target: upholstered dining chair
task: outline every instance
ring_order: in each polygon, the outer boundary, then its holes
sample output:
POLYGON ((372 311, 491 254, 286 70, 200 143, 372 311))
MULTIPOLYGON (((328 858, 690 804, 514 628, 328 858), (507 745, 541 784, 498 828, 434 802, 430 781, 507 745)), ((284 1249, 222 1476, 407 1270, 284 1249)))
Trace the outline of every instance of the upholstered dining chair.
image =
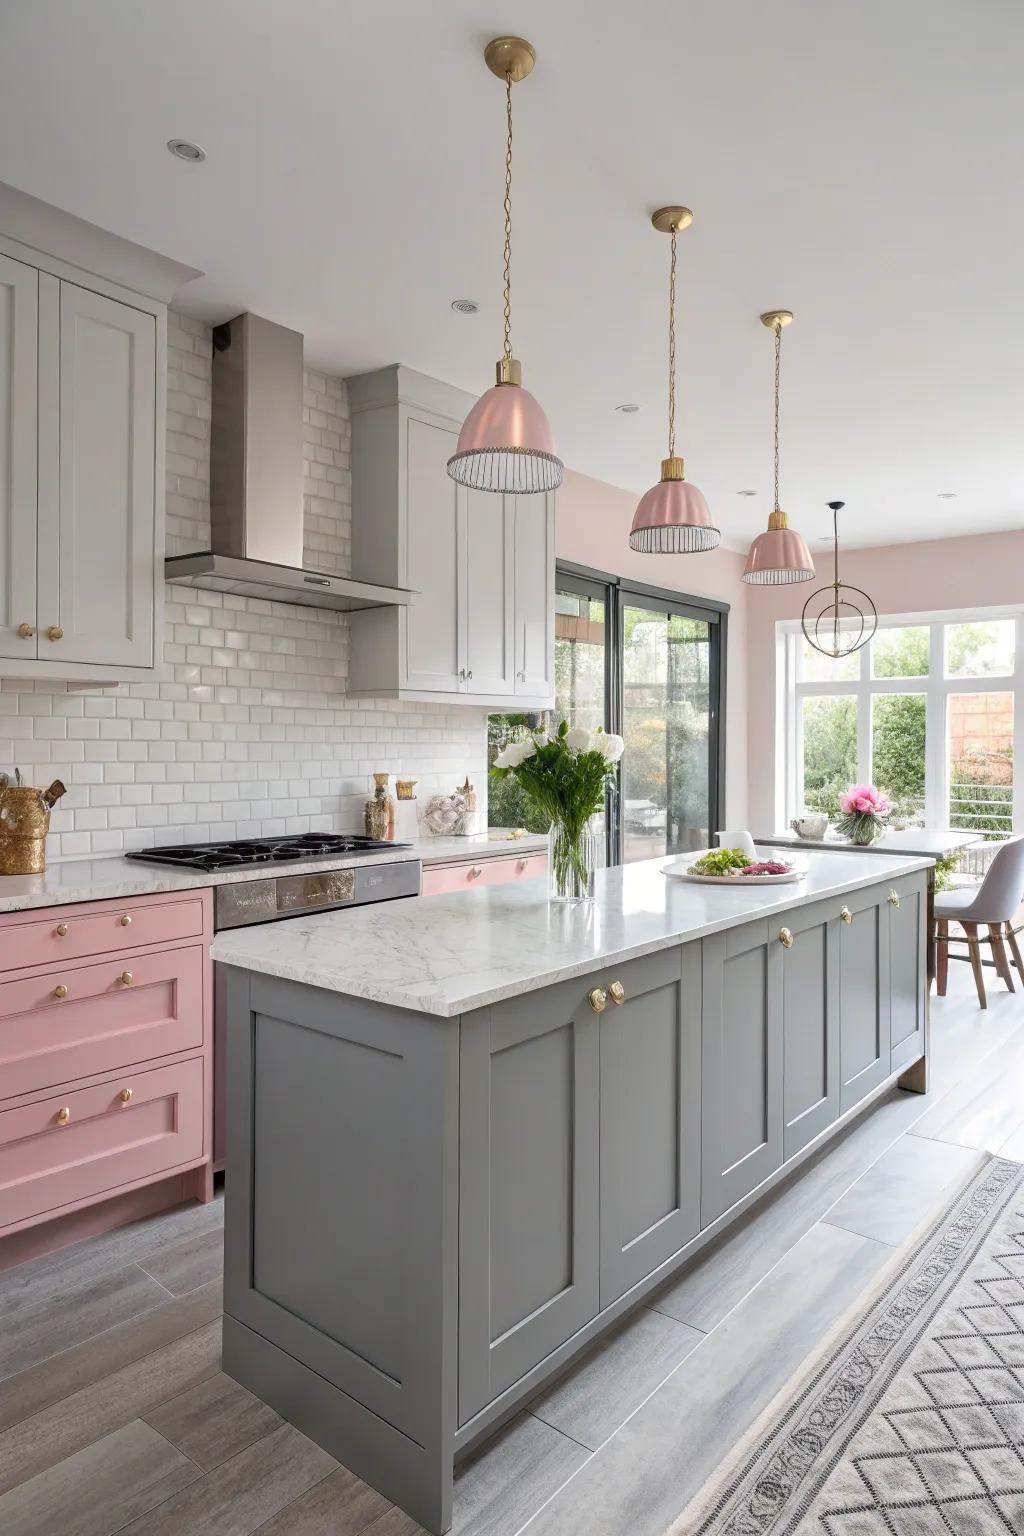
POLYGON ((751 834, 745 830, 724 830, 716 834, 718 847, 741 849, 753 862, 757 856, 755 845, 751 834))
POLYGON ((1016 990, 1006 949, 1008 945, 1020 979, 1024 986, 1024 967, 1013 924, 1024 894, 1024 835, 1006 839, 996 853, 980 885, 976 890, 954 890, 937 893, 934 900, 937 954, 936 963, 937 992, 941 996, 946 995, 951 921, 958 923, 965 935, 981 1008, 987 1008, 987 1002, 980 950, 981 943, 989 943, 997 971, 1011 992, 1016 990), (979 935, 979 927, 988 927, 988 936, 979 935))

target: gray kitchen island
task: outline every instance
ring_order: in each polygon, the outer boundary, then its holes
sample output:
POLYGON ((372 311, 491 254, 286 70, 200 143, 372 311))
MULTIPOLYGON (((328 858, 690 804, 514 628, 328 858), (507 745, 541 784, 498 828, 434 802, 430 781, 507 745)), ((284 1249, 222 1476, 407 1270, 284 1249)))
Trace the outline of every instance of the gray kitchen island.
POLYGON ((435 1533, 450 1527, 453 1464, 555 1373, 895 1080, 920 1090, 926 1051, 926 858, 814 851, 799 883, 756 888, 679 884, 661 873, 665 859, 602 872, 592 906, 550 905, 544 880, 332 913, 219 934, 212 955, 225 966, 229 1004, 224 1369, 435 1533))

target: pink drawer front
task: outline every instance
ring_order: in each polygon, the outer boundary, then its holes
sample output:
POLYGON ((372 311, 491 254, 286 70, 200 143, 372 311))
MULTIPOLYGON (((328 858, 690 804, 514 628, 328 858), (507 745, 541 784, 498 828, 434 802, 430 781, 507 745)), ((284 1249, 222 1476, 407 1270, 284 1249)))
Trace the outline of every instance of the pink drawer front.
POLYGON ((204 1061, 198 1058, 141 1073, 128 1073, 92 1087, 62 1093, 31 1105, 0 1112, 0 1230, 55 1214, 68 1207, 85 1203, 203 1157, 204 1061))
POLYGON ((129 957, 121 956, 89 965, 68 966, 0 984, 0 1099, 7 1099, 73 1080, 203 1046, 204 1040, 203 980, 204 947, 199 943, 180 948, 129 957))
POLYGON ((542 852, 519 856, 481 859, 477 862, 438 865, 423 870, 421 893, 426 896, 470 889, 482 885, 497 884, 534 877, 545 873, 547 869, 547 854, 542 852))
POLYGON ((154 903, 103 903, 84 909, 50 908, 44 918, 35 913, 25 919, 0 926, 0 971, 49 964, 61 965, 73 960, 124 949, 201 937, 204 929, 204 907, 200 892, 193 897, 154 903))

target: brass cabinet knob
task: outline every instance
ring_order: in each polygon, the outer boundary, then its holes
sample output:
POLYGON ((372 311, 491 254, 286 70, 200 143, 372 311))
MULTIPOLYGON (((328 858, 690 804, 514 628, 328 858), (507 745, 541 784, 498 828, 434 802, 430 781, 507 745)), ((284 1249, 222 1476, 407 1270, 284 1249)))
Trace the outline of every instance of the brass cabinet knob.
POLYGON ((779 940, 785 948, 791 948, 794 943, 794 936, 791 930, 787 927, 783 927, 779 933, 779 940))
POLYGON ((70 1122, 71 1116, 71 1111, 69 1106, 62 1106, 59 1110, 56 1116, 56 1123, 61 1127, 65 1126, 70 1122))
POLYGON ((131 1100, 133 1096, 133 1090, 129 1087, 124 1087, 119 1093, 118 1097, 122 1105, 127 1105, 131 1100))
POLYGON ((69 930, 67 922, 59 922, 55 929, 55 934, 60 937, 67 936, 69 930))
POLYGON ((588 1001, 590 1006, 595 1013, 601 1013, 606 1009, 608 1001, 608 994, 604 988, 600 987, 595 987, 588 994, 588 1001))
POLYGON ((890 890, 888 897, 888 901, 891 906, 898 908, 900 905, 900 899, 899 894, 894 890, 890 890))
POLYGON ((27 623, 21 623, 17 629, 17 634, 19 638, 26 639, 33 637, 36 633, 36 629, 31 625, 27 623))
POLYGON ((848 925, 852 924, 854 920, 854 916, 848 907, 844 906, 841 910, 841 915, 842 921, 848 925))
POLYGON ((123 914, 119 920, 121 926, 126 927, 130 925, 132 921, 131 915, 127 914, 123 914))
POLYGON ((65 999, 68 995, 68 987, 64 984, 58 984, 53 990, 53 997, 59 1000, 65 999))
POLYGON ((134 979, 132 971, 124 970, 120 975, 118 979, 123 986, 128 987, 132 985, 134 979))
POLYGON ((47 628, 45 632, 46 636, 52 643, 60 640, 64 637, 64 632, 61 626, 57 625, 52 625, 47 628))
POLYGON ((616 1005, 622 1005, 627 997, 623 986, 620 982, 616 981, 611 983, 607 990, 610 1000, 616 1005))

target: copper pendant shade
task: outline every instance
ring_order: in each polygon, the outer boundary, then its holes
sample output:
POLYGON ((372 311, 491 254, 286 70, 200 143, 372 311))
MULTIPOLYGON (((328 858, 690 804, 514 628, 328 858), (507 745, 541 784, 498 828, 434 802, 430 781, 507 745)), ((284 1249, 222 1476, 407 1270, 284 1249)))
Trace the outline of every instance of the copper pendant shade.
POLYGON ((692 211, 682 206, 670 206, 658 210, 651 216, 654 229, 671 235, 669 299, 669 424, 668 457, 662 461, 660 481, 639 500, 628 541, 632 549, 647 553, 679 553, 702 552, 716 548, 720 542, 720 532, 713 524, 707 503, 702 493, 684 479, 684 459, 675 454, 675 396, 676 350, 675 334, 677 235, 692 223, 692 211))
POLYGON ((459 435, 456 451, 447 464, 449 476, 466 487, 497 493, 525 494, 556 489, 563 479, 563 465, 555 452, 553 436, 546 414, 534 396, 521 387, 521 364, 513 356, 511 342, 511 278, 512 85, 529 75, 535 64, 535 50, 524 38, 504 37, 491 40, 484 52, 488 68, 506 83, 507 144, 504 207, 505 223, 504 254, 504 353, 497 365, 497 381, 469 411, 459 435))
POLYGON ((813 579, 815 573, 810 551, 802 535, 789 527, 787 514, 779 507, 779 423, 781 344, 781 331, 793 321, 792 313, 785 310, 772 310, 761 315, 761 323, 773 330, 775 342, 774 409, 774 505, 767 531, 756 537, 750 548, 742 578, 745 583, 759 585, 787 585, 813 579))

